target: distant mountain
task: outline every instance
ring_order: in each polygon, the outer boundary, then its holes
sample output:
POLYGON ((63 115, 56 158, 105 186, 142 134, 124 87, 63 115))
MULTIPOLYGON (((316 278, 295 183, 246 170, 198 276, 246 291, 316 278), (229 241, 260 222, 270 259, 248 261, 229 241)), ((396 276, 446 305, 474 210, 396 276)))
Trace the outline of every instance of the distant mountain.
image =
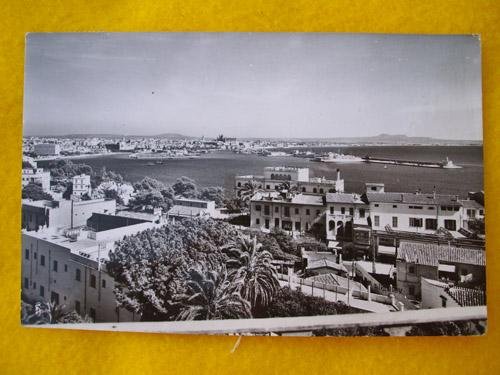
POLYGON ((166 133, 155 135, 129 135, 105 133, 104 134, 92 133, 87 134, 77 134, 55 135, 44 136, 42 135, 30 135, 30 137, 58 138, 66 138, 70 139, 77 138, 111 138, 115 139, 120 138, 164 138, 176 140, 181 139, 195 139, 201 137, 196 137, 188 136, 176 133, 166 133))
MULTIPOLYGON (((414 137, 401 134, 389 134, 383 133, 375 136, 347 137, 325 137, 303 138, 293 138, 285 137, 281 138, 273 137, 236 137, 240 140, 258 140, 308 142, 324 142, 342 144, 384 145, 482 145, 482 140, 462 140, 442 139, 427 137, 414 137)), ((180 140, 184 139, 189 140, 198 139, 202 137, 187 136, 179 133, 164 133, 153 135, 132 135, 110 134, 98 134, 92 133, 90 134, 72 134, 56 136, 40 136, 38 137, 51 138, 107 138, 118 139, 123 138, 127 139, 148 138, 161 138, 175 140, 180 140)), ((207 137, 208 140, 213 137, 207 137)))
MULTIPOLYGON (((387 145, 482 145, 482 141, 478 140, 462 140, 442 139, 427 137, 415 137, 399 134, 387 134, 383 133, 375 136, 355 137, 335 137, 313 138, 283 138, 282 140, 301 142, 326 142, 342 144, 387 145)), ((255 139, 267 139, 265 138, 252 138, 255 139)), ((279 138, 272 138, 273 140, 277 140, 279 138)))

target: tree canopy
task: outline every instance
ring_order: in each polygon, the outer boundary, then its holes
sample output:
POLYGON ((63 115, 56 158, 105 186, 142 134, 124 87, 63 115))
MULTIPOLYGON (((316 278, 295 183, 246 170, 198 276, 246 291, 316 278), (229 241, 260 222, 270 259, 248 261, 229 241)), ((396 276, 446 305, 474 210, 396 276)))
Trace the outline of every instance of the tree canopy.
POLYGON ((44 191, 41 185, 34 183, 29 183, 29 184, 25 186, 22 190, 22 198, 24 199, 39 200, 48 200, 52 201, 53 199, 52 195, 44 191))

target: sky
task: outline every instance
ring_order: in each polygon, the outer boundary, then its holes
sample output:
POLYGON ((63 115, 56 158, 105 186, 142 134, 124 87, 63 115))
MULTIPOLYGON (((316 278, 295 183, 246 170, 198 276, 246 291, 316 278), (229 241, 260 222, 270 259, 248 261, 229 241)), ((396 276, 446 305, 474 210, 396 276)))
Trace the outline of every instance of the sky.
POLYGON ((52 135, 106 133, 129 135, 147 135, 177 133, 190 136, 269 137, 304 138, 373 136, 383 133, 451 139, 482 140, 481 77, 480 40, 474 36, 439 36, 315 33, 34 33, 27 35, 25 72, 24 135, 52 135))

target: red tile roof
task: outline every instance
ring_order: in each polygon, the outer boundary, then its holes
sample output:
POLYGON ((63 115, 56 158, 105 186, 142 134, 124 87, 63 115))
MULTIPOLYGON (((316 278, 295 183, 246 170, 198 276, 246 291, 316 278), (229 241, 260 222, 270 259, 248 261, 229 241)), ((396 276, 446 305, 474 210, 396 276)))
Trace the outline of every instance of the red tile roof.
POLYGON ((430 243, 420 243, 416 242, 402 241, 398 250, 398 259, 404 260, 405 262, 436 266, 441 262, 468 264, 485 266, 485 251, 480 249, 468 248, 460 248, 449 245, 441 245, 430 243))

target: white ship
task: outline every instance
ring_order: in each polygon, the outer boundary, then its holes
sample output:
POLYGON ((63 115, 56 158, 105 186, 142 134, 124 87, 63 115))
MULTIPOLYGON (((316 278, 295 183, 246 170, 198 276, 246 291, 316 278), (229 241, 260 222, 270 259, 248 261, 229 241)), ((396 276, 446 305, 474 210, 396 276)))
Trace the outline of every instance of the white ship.
POLYGON ((353 155, 337 153, 329 152, 326 156, 322 156, 314 158, 313 160, 316 161, 325 162, 342 163, 346 163, 361 162, 364 160, 360 157, 358 157, 353 155))
POLYGON ((456 165, 447 157, 446 156, 446 161, 442 163, 442 168, 447 169, 458 169, 463 167, 456 165))

